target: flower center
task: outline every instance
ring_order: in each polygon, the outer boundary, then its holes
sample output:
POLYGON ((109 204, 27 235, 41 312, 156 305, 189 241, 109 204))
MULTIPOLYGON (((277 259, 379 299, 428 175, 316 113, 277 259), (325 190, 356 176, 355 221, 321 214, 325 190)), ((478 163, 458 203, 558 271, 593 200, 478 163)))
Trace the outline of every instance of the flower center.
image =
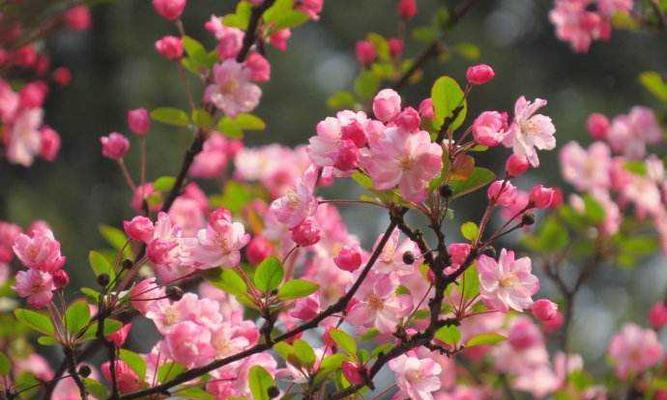
POLYGON ((514 286, 518 281, 517 277, 513 274, 509 274, 504 276, 504 277, 500 279, 499 284, 502 288, 509 288, 514 286))
POLYGON ((381 310, 384 308, 384 304, 382 299, 377 296, 373 294, 371 294, 368 299, 368 303, 371 308, 375 310, 381 310))

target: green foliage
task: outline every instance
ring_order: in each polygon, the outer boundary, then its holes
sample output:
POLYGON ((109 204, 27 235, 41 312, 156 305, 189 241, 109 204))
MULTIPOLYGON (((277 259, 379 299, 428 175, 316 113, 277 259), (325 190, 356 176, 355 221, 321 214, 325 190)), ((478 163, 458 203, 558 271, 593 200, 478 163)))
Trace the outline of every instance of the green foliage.
POLYGON ((9 359, 5 353, 0 353, 0 376, 7 376, 9 373, 11 369, 11 363, 9 359))
POLYGON ((306 297, 315 292, 319 289, 319 285, 312 282, 300 279, 295 279, 285 283, 278 291, 278 297, 282 300, 291 300, 306 297))
POLYGON ((472 241, 476 240, 479 235, 479 228, 476 223, 470 221, 463 224, 462 224, 460 228, 462 236, 466 239, 470 241, 472 241))
POLYGON ((364 100, 368 100, 374 97, 378 90, 379 89, 380 81, 376 75, 370 70, 365 70, 358 75, 353 84, 353 89, 355 94, 360 98, 364 100))
POLYGON ((87 325, 90 320, 90 312, 88 303, 82 300, 80 300, 71 304, 67 309, 65 313, 65 321, 66 327, 69 333, 73 335, 77 334, 87 325))
POLYGON ((125 362, 137 375, 140 379, 144 379, 146 371, 146 363, 144 359, 138 354, 129 350, 125 349, 120 349, 119 354, 119 358, 125 362))
MULTIPOLYGON (((187 56, 181 61, 182 65, 191 72, 197 74, 201 73, 213 67, 218 58, 217 51, 208 52, 202 44, 192 37, 186 35, 182 37, 183 46, 187 56)), ((193 121, 199 126, 196 121, 193 114, 193 121)))
POLYGON ((275 384, 272 377, 262 366, 252 366, 249 372, 248 379, 249 387, 254 399, 257 400, 270 400, 269 393, 269 389, 275 384))
POLYGON ((523 241, 523 244, 530 249, 536 252, 542 252, 553 253, 563 249, 567 244, 569 240, 569 234, 566 228, 556 216, 552 215, 547 218, 544 222, 537 230, 535 234, 526 236, 523 241))
POLYGON ((298 360, 300 365, 304 366, 311 370, 316 360, 316 356, 311 346, 306 341, 299 339, 294 342, 292 346, 294 351, 294 354, 298 360))
POLYGON ((256 115, 248 113, 241 113, 233 117, 222 117, 218 122, 218 130, 227 136, 233 138, 242 138, 245 131, 262 131, 267 128, 264 121, 256 115))
POLYGON ((83 378, 83 382, 86 388, 95 398, 100 399, 105 399, 109 397, 109 393, 106 386, 100 382, 94 379, 90 378, 83 378))
POLYGON ((279 287, 284 277, 284 270, 280 260, 275 257, 268 257, 260 263, 255 272, 253 279, 255 286, 264 293, 268 293, 279 287))
POLYGON ((256 186, 242 183, 232 180, 228 180, 224 187, 222 195, 214 196, 211 197, 210 202, 212 207, 223 207, 236 214, 242 211, 252 200, 262 196, 260 189, 256 186))
POLYGON ((176 178, 172 176, 162 176, 155 180, 153 184, 153 188, 156 190, 168 192, 169 191, 173 188, 176 182, 176 178))
POLYGON ((331 109, 335 110, 339 110, 349 108, 353 108, 356 103, 355 99, 354 94, 348 91, 338 91, 329 97, 327 101, 327 106, 331 109))
POLYGON ((17 320, 23 323, 33 330, 48 336, 51 336, 55 334, 55 329, 51 320, 48 315, 35 311, 21 308, 14 310, 14 314, 17 320))
POLYGON ((207 130, 213 125, 213 118, 210 113, 202 108, 198 108, 192 111, 192 120, 196 126, 202 129, 207 130))
POLYGON ((177 108, 171 107, 161 107, 153 110, 150 114, 151 118, 156 121, 169 125, 180 127, 187 127, 190 123, 190 118, 186 112, 177 108))
POLYGON ((126 246, 128 239, 123 231, 115 227, 103 224, 98 225, 98 229, 103 238, 112 246, 115 250, 120 251, 122 250, 125 257, 132 257, 132 252, 130 246, 126 246))
POLYGON ((647 71, 640 74, 639 79, 640 83, 651 93, 663 103, 667 103, 667 81, 662 77, 660 73, 653 71, 647 71))
POLYGON ((479 284, 479 276, 475 265, 470 265, 463 274, 463 284, 462 282, 463 290, 463 299, 472 299, 480 293, 479 284))
POLYGON ((461 334, 457 326, 452 325, 448 325, 442 327, 437 330, 435 334, 435 338, 443 342, 443 343, 452 345, 456 346, 461 338, 461 334))
POLYGON ((475 167, 469 179, 452 181, 449 184, 453 192, 452 198, 457 198, 475 191, 494 181, 496 178, 495 174, 489 169, 481 167, 475 167))
POLYGON ((243 279, 235 270, 227 268, 221 268, 217 274, 214 272, 207 275, 207 279, 211 284, 224 291, 236 297, 242 304, 256 309, 256 307, 252 299, 248 294, 248 287, 243 279))
POLYGON ((186 367, 178 363, 174 362, 166 362, 161 365, 158 369, 158 373, 157 374, 159 382, 166 382, 174 378, 183 372, 188 371, 186 367))
POLYGON ((113 267, 106 257, 100 253, 96 251, 89 251, 89 263, 92 269, 96 276, 103 274, 107 274, 112 281, 115 277, 115 271, 113 267))
POLYGON ((446 76, 441 76, 434 84, 431 91, 431 96, 435 113, 435 118, 434 123, 437 129, 440 129, 445 121, 450 121, 447 129, 455 130, 462 125, 465 120, 467 112, 467 103, 464 92, 459 85, 453 78, 446 76))
POLYGON ((294 9, 293 0, 278 0, 263 14, 264 21, 271 26, 272 32, 287 28, 293 28, 303 24, 309 20, 309 17, 303 13, 294 9))
POLYGON ((234 13, 225 15, 223 18, 223 23, 225 26, 234 27, 243 30, 247 28, 250 18, 252 11, 252 5, 247 1, 239 1, 237 5, 234 13))
POLYGON ((355 356, 357 352, 357 344, 354 338, 346 332, 340 329, 332 329, 329 333, 331 337, 334 341, 336 343, 337 347, 341 349, 349 355, 355 356))
POLYGON ((465 344, 466 348, 473 347, 483 345, 494 345, 506 340, 506 337, 494 332, 489 333, 485 333, 474 336, 468 340, 465 344))

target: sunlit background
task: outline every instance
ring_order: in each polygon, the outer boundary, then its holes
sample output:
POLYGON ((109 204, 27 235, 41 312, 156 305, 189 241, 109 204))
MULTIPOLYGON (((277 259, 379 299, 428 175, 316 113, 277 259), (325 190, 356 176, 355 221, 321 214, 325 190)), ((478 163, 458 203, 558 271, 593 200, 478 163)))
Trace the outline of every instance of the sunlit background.
MULTIPOLYGON (((29 170, 3 163, 0 167, 0 217, 25 225, 38 218, 49 222, 62 242, 75 288, 92 279, 85 259, 89 250, 104 246, 96 228, 99 222, 117 226, 133 215, 128 203, 131 196, 113 162, 101 157, 98 138, 112 131, 126 131, 125 112, 132 107, 185 106, 185 96, 174 66, 155 54, 153 41, 173 31, 173 27, 153 13, 149 0, 121 0, 94 8, 94 29, 83 33, 61 33, 47 42, 55 65, 67 64, 75 74, 72 86, 57 90, 48 99, 46 120, 61 133, 64 147, 56 163, 40 162, 29 170)), ((594 45, 589 55, 575 55, 565 44, 556 40, 547 18, 551 0, 484 0, 446 37, 446 43, 471 42, 482 48, 480 61, 493 65, 498 75, 494 81, 474 92, 470 101, 472 117, 484 109, 511 110, 517 96, 544 97, 550 102, 546 111, 554 120, 560 145, 572 139, 589 142, 582 125, 592 111, 613 115, 627 111, 634 104, 654 105, 651 98, 638 84, 637 75, 644 70, 659 70, 667 64, 666 36, 614 31, 611 42, 594 45)), ((315 124, 332 112, 326 108, 327 97, 337 90, 349 88, 359 69, 352 51, 354 43, 370 31, 390 36, 396 33, 395 0, 327 0, 320 23, 310 23, 294 32, 287 52, 268 50, 273 69, 271 82, 263 86, 264 94, 257 112, 268 124, 267 132, 247 134, 248 146, 277 142, 292 146, 303 143, 313 134, 315 124)), ((667 288, 667 269, 662 259, 646 260, 634 270, 623 270, 614 266, 603 266, 578 295, 572 347, 598 366, 611 333, 628 317, 645 323, 645 311, 667 288)), ((149 173, 152 177, 175 174, 191 138, 186 131, 156 125, 148 137, 149 173)), ((214 41, 201 27, 212 12, 221 16, 232 9, 236 1, 190 0, 184 19, 187 32, 212 47, 214 41)), ((415 106, 429 93, 431 82, 444 73, 461 80, 470 61, 454 58, 444 63, 431 62, 426 68, 423 82, 403 91, 406 101, 415 106)), ((355 207, 342 210, 351 228, 369 247, 386 222, 380 214, 355 207)), ((539 180, 551 185, 561 184, 556 152, 541 155, 543 167, 519 183, 525 188, 539 180)), ((453 1, 419 0, 421 12, 412 24, 426 24, 438 6, 457 4, 453 1)), ((476 198, 455 210, 460 221, 478 214, 482 203, 476 198)), ((478 164, 501 169, 506 150, 486 153, 478 164)), ((425 45, 413 42, 407 44, 407 54, 417 54, 425 45)), ((353 196, 345 186, 339 188, 336 197, 353 196)), ((136 158, 129 157, 128 164, 136 167, 136 158)))

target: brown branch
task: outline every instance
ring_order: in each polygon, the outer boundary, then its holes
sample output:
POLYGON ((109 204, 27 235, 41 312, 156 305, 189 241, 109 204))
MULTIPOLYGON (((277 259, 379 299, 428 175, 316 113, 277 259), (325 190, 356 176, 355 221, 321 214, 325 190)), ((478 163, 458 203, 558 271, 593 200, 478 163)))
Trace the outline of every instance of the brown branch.
POLYGON ((88 398, 88 393, 84 383, 81 378, 77 370, 77 361, 74 349, 68 347, 64 347, 65 355, 67 362, 67 369, 79 390, 82 399, 85 400, 88 398))

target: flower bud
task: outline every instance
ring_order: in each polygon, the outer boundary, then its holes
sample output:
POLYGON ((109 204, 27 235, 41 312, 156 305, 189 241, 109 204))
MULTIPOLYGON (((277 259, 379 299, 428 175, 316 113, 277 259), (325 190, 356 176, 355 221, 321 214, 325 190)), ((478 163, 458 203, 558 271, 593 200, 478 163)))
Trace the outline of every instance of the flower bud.
POLYGON ((562 327, 564 322, 564 318, 563 314, 559 311, 556 311, 556 313, 554 317, 548 320, 544 321, 543 322, 543 327, 545 331, 549 333, 554 332, 558 330, 562 327))
POLYGON ((404 42, 402 39, 398 38, 390 38, 388 41, 389 50, 391 58, 399 58, 402 54, 404 50, 404 42))
POLYGON ((246 255, 251 264, 256 265, 265 259, 270 256, 273 251, 273 246, 269 240, 265 237, 261 235, 256 235, 258 236, 253 237, 246 248, 246 255))
POLYGON ((172 21, 178 19, 182 14, 187 3, 187 0, 153 0, 153 6, 155 10, 159 15, 168 20, 172 21))
POLYGON ((530 202, 536 207, 542 209, 548 208, 551 204, 553 200, 554 194, 554 190, 551 188, 547 188, 540 184, 533 187, 530 193, 530 202))
POLYGON ((337 267, 343 270, 347 271, 352 272, 359 268, 362 261, 361 252, 358 246, 345 245, 341 250, 338 255, 333 259, 337 267))
POLYGON ((489 187, 487 191, 487 196, 490 201, 502 206, 510 206, 513 202, 516 195, 516 189, 509 181, 505 181, 497 180, 492 183, 489 187))
POLYGON ((132 220, 123 222, 123 227, 126 234, 133 240, 143 242, 147 242, 151 240, 153 236, 154 228, 153 222, 148 218, 144 216, 135 216, 132 220))
POLYGON ((657 303, 652 306, 649 312, 649 320, 653 328, 657 330, 667 325, 667 306, 662 301, 657 303))
POLYGON ((507 159, 505 167, 506 172, 509 177, 517 177, 523 175, 527 171, 529 167, 529 163, 526 157, 521 156, 519 155, 513 154, 507 159))
POLYGON ((401 98, 397 92, 391 89, 382 89, 375 97, 373 101, 373 111, 376 118, 384 122, 389 122, 395 119, 401 111, 401 98))
POLYGON ((355 49, 355 53, 358 61, 361 65, 366 67, 372 64, 375 60, 377 56, 377 52, 373 44, 369 41, 360 41, 356 43, 355 49))
POLYGON ((127 153, 129 149, 130 145, 128 140, 125 136, 117 132, 113 132, 108 135, 100 138, 100 142, 102 146, 102 154, 106 157, 114 160, 118 160, 123 158, 127 153))
POLYGON ((291 237, 294 242, 300 246, 305 247, 310 246, 315 244, 320 241, 321 235, 321 231, 319 227, 315 221, 311 218, 307 218, 300 224, 294 228, 291 229, 291 237))
POLYGON ((364 384, 364 378, 362 372, 363 367, 358 366, 349 361, 344 361, 342 364, 342 372, 345 377, 351 384, 355 385, 364 384))
POLYGON ((42 106, 48 92, 48 86, 44 83, 40 81, 36 81, 27 84, 21 89, 20 93, 20 103, 23 108, 33 108, 42 106))
POLYGON ((415 132, 419 130, 421 123, 421 119, 418 111, 411 107, 406 107, 398 116, 395 121, 398 126, 404 129, 409 132, 415 132))
POLYGON ((540 299, 535 301, 531 307, 531 311, 534 317, 540 321, 548 321, 556 317, 558 310, 558 306, 553 302, 547 299, 540 299))
POLYGON ((68 285, 70 281, 70 277, 66 271, 62 269, 58 269, 52 273, 53 281, 56 287, 56 288, 60 289, 68 285))
POLYGON ((90 10, 87 6, 83 5, 78 5, 80 6, 75 6, 67 10, 63 15, 64 20, 67 27, 71 29, 76 31, 80 31, 88 29, 91 25, 91 17, 90 10))
POLYGON ((149 131, 151 126, 150 117, 148 111, 144 108, 137 108, 139 109, 130 110, 127 115, 127 121, 130 131, 137 135, 142 136, 146 135, 149 131))
POLYGON ((422 119, 430 120, 434 119, 434 110, 432 101, 431 97, 426 99, 422 100, 418 108, 422 119))
POLYGON ((592 113, 588 118, 586 122, 586 128, 591 137, 596 140, 603 140, 607 137, 610 124, 609 119, 605 115, 598 113, 592 113))
POLYGON ((60 86, 67 86, 71 83, 72 77, 71 71, 65 67, 60 67, 55 69, 52 73, 52 78, 54 82, 60 86))
POLYGON ((59 134, 54 130, 48 126, 44 126, 40 131, 41 136, 40 149, 40 156, 48 161, 54 161, 58 155, 61 145, 61 140, 59 134))
POLYGON ((183 57, 183 48, 182 39, 178 37, 172 36, 166 36, 155 42, 155 47, 158 53, 169 60, 177 60, 183 57))
POLYGON ((472 85, 481 85, 486 83, 490 81, 495 77, 495 73, 491 66, 484 64, 480 64, 469 67, 467 70, 466 75, 467 81, 472 85))
POLYGON ((398 4, 397 9, 399 16, 404 20, 409 20, 413 18, 417 13, 417 9, 416 0, 400 0, 398 4))
POLYGON ((507 114, 494 111, 485 111, 474 120, 472 127, 472 132, 476 143, 486 146, 491 147, 497 146, 502 141, 506 135, 507 123, 507 114))
POLYGON ((247 58, 245 62, 245 66, 250 70, 250 76, 251 80, 258 82, 266 82, 270 80, 271 66, 267 59, 260 54, 253 52, 247 58))
POLYGON ((102 287, 106 287, 110 282, 110 278, 108 274, 104 273, 103 273, 97 276, 97 283, 102 287))

